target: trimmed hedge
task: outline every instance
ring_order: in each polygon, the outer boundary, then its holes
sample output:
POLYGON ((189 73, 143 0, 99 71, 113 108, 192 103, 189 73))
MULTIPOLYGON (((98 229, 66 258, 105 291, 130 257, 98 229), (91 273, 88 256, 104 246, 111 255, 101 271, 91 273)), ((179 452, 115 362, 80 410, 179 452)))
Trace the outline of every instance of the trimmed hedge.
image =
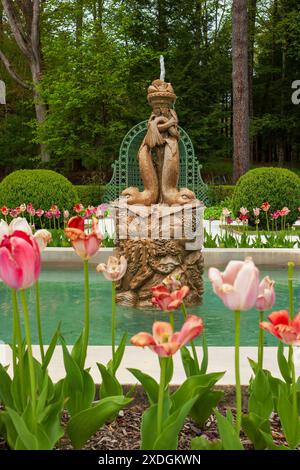
POLYGON ((232 198, 234 194, 235 186, 233 185, 210 185, 209 188, 209 201, 211 206, 217 205, 226 199, 231 198, 232 198))
POLYGON ((97 206, 103 202, 103 198, 105 190, 105 185, 77 185, 75 186, 74 186, 77 192, 78 196, 78 202, 82 203, 85 207, 89 206, 89 205, 93 206, 97 206))
MULTIPOLYGON (((268 201, 271 205, 269 214, 286 206, 291 210, 287 218, 287 222, 291 224, 296 220, 299 214, 298 209, 300 205, 300 179, 296 174, 289 170, 280 168, 268 167, 264 167, 251 170, 241 177, 235 188, 233 199, 234 211, 238 215, 240 207, 247 207, 250 214, 250 222, 253 223, 254 221, 252 209, 261 206, 264 201, 268 201)), ((266 226, 265 218, 263 214, 260 218, 261 226, 266 226)))
POLYGON ((3 179, 0 185, 0 206, 6 206, 13 208, 25 203, 32 203, 36 209, 41 208, 45 210, 49 209, 52 204, 57 204, 60 209, 72 210, 73 206, 78 200, 78 196, 76 190, 69 180, 60 174, 50 170, 44 170, 19 170, 11 173, 3 179))

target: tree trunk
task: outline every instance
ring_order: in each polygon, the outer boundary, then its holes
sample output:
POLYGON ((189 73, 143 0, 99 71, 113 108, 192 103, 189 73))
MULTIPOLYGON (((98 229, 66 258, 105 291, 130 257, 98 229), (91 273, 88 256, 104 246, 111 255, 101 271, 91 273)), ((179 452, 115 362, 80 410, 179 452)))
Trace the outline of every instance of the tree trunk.
MULTIPOLYGON (((249 78, 249 115, 250 123, 252 119, 254 111, 253 106, 253 81, 254 59, 254 55, 255 33, 255 29, 257 0, 249 0, 249 59, 249 72, 248 70, 249 78)), ((253 151, 254 139, 250 137, 250 156, 249 156, 251 163, 253 160, 253 151)))
POLYGON ((248 23, 247 6, 248 0, 233 0, 232 31, 232 46, 233 68, 232 76, 233 80, 233 159, 234 167, 233 178, 235 183, 249 168, 249 99, 248 61, 248 23))
MULTIPOLYGON (((15 40, 19 48, 27 60, 31 71, 33 87, 25 82, 14 70, 11 63, 0 49, 0 59, 13 79, 22 86, 27 89, 32 89, 37 122, 39 126, 44 123, 46 117, 47 111, 46 105, 43 100, 40 90, 41 86, 42 66, 40 36, 40 22, 41 4, 40 0, 33 0, 30 2, 14 2, 10 0, 2 0, 3 9, 7 18, 11 30, 15 40), (19 9, 16 8, 16 3, 18 3, 19 9)), ((50 154, 45 144, 41 142, 40 149, 41 161, 46 162, 50 160, 50 154)))

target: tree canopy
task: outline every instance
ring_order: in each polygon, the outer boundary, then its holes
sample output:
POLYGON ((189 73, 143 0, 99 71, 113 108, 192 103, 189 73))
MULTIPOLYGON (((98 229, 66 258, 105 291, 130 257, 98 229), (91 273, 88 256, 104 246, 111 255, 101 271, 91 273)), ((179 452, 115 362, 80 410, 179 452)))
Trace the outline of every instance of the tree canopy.
MULTIPOLYGON (((176 108, 181 125, 189 134, 194 144, 197 157, 203 164, 207 175, 227 176, 232 159, 232 114, 231 1, 227 0, 107 0, 45 0, 38 2, 41 10, 39 19, 41 72, 35 83, 30 64, 16 43, 2 0, 0 8, 0 49, 10 61, 15 72, 29 87, 25 88, 14 79, 0 59, 0 79, 5 81, 7 92, 6 105, 0 105, 0 171, 2 175, 17 168, 48 168, 57 170, 67 175, 76 182, 104 182, 110 179, 112 162, 116 159, 122 139, 131 126, 148 117, 149 109, 146 98, 147 87, 152 80, 159 77, 159 55, 164 54, 166 66, 166 80, 171 81, 178 97, 176 108), (46 117, 38 121, 35 108, 37 92, 46 109, 46 117), (49 151, 50 162, 41 161, 40 145, 49 151)), ((300 166, 300 108, 291 102, 292 82, 299 79, 300 61, 300 7, 297 0, 249 0, 249 23, 249 73, 251 77, 251 157, 254 165, 262 163, 300 166)), ((23 10, 21 0, 14 3, 24 29, 29 18, 23 10)))

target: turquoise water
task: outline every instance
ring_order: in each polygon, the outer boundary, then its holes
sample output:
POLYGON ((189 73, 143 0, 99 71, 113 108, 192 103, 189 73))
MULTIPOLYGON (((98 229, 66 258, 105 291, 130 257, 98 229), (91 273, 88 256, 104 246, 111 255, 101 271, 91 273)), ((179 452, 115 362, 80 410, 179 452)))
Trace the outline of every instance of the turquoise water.
MULTIPOLYGON (((44 343, 48 344, 58 322, 62 321, 62 333, 68 344, 73 344, 83 327, 84 305, 83 276, 81 269, 61 270, 43 269, 40 280, 40 290, 44 343)), ((221 301, 213 293, 209 282, 205 273, 205 293, 202 305, 195 308, 188 309, 190 313, 195 313, 201 316, 205 322, 207 342, 211 346, 230 346, 234 344, 234 322, 233 313, 225 309, 221 301)), ((91 268, 90 273, 91 323, 90 345, 109 345, 110 339, 111 284, 91 268)), ((154 320, 168 320, 167 315, 159 311, 145 311, 117 306, 117 339, 121 339, 124 329, 128 331, 129 337, 140 331, 151 331, 151 327, 154 320)), ((11 296, 9 289, 1 282, 0 287, 0 340, 7 342, 11 341, 12 321, 11 296)), ((243 312, 241 322, 241 346, 255 346, 257 342, 257 330, 258 312, 254 311, 243 312)), ((288 308, 286 273, 285 269, 277 270, 261 270, 261 277, 267 274, 276 281, 276 288, 277 300, 274 309, 288 308)), ((33 289, 29 289, 27 293, 31 318, 33 343, 37 343, 37 336, 34 319, 35 313, 35 294, 33 289)), ((294 291, 295 311, 300 310, 300 270, 295 272, 294 291)), ((269 334, 265 334, 265 345, 276 345, 278 341, 269 334)), ((179 310, 175 315, 175 326, 179 329, 182 323, 182 314, 179 310)))

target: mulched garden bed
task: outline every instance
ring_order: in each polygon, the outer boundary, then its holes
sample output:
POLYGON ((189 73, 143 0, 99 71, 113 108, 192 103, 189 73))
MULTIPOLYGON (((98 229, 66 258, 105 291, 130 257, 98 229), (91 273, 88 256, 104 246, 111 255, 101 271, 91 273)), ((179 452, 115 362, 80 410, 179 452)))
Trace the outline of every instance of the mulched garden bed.
MULTIPOLYGON (((149 404, 141 386, 135 389, 135 398, 131 405, 122 411, 120 413, 117 419, 111 423, 107 424, 94 434, 84 447, 85 450, 138 450, 140 443, 140 426, 142 414, 149 404)), ((190 442, 193 438, 201 435, 211 440, 218 438, 218 433, 215 419, 212 415, 201 429, 194 423, 192 419, 187 418, 179 439, 179 450, 190 450, 190 442)), ((231 386, 215 387, 224 391, 224 396, 220 402, 218 407, 220 412, 225 415, 228 408, 231 408, 234 415, 235 399, 235 389, 231 386)), ((279 445, 287 444, 281 431, 280 423, 278 417, 274 414, 271 419, 271 425, 274 442, 279 445)), ((57 450, 71 450, 72 446, 67 436, 64 436, 57 445, 57 450)), ((245 435, 241 434, 241 439, 243 444, 246 449, 253 449, 252 444, 245 435)), ((247 387, 243 387, 243 407, 245 412, 247 409, 247 402, 248 396, 247 387)), ((6 443, 0 439, 0 450, 8 449, 6 443)), ((64 414, 62 420, 64 427, 68 420, 67 414, 64 414)), ((129 387, 124 386, 125 394, 129 387)))

